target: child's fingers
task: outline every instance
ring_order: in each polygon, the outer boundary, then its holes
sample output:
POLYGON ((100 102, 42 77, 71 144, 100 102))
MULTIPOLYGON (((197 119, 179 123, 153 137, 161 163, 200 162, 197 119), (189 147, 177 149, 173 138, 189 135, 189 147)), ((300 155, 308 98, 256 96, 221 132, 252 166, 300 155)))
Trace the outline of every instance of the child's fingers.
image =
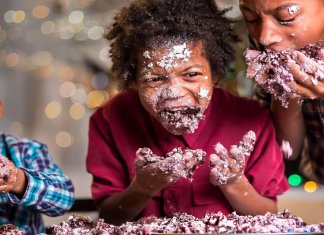
POLYGON ((214 146, 215 153, 221 158, 219 159, 224 159, 228 157, 229 154, 227 150, 222 144, 218 143, 214 146))

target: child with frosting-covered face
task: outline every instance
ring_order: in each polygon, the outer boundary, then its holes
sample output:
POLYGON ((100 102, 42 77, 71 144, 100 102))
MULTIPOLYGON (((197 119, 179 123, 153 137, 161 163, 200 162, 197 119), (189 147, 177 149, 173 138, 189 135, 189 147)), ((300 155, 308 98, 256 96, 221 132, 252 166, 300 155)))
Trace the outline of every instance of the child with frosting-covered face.
POLYGON ((185 133, 193 133, 198 127, 199 121, 203 119, 205 111, 210 101, 213 90, 213 83, 211 71, 209 63, 207 59, 201 42, 168 43, 172 45, 167 45, 163 48, 153 49, 145 50, 138 60, 142 62, 138 64, 137 87, 141 101, 145 109, 154 117, 161 122, 162 126, 170 132, 176 135, 181 135, 185 133))
POLYGON ((277 138, 280 143, 290 144, 292 153, 291 160, 299 156, 304 146, 302 169, 313 169, 310 171, 304 172, 307 176, 317 181, 324 183, 324 179, 322 159, 324 155, 324 121, 323 117, 324 97, 324 23, 324 0, 303 1, 273 0, 260 1, 256 0, 240 0, 240 6, 249 34, 261 51, 263 59, 269 61, 261 66, 260 60, 249 64, 248 73, 256 76, 257 83, 262 85, 271 84, 263 88, 272 95, 271 104, 271 110, 277 133, 277 138))
POLYGON ((226 214, 235 211, 242 214, 263 214, 268 211, 275 212, 277 208, 275 198, 289 188, 284 175, 283 161, 280 149, 275 140, 275 133, 267 110, 254 101, 234 96, 217 86, 218 81, 226 74, 226 70, 234 57, 233 43, 237 42, 237 37, 233 34, 230 21, 223 16, 225 12, 219 11, 214 1, 204 0, 190 0, 185 3, 181 0, 134 0, 117 14, 107 37, 111 42, 112 72, 125 89, 111 99, 94 113, 90 119, 87 169, 93 175, 92 194, 99 208, 99 216, 111 224, 119 224, 146 216, 171 216, 175 213, 184 212, 200 217, 209 212, 221 211, 226 214))

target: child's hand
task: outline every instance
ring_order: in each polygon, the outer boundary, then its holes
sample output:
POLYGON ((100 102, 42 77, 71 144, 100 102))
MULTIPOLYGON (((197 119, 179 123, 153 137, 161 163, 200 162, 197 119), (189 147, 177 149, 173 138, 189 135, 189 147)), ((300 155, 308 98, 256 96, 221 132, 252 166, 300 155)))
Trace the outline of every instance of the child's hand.
POLYGON ((137 151, 136 156, 135 165, 137 170, 136 179, 137 183, 140 185, 142 190, 147 193, 151 195, 161 190, 171 183, 175 182, 181 177, 191 177, 196 166, 203 163, 205 159, 205 152, 201 150, 190 150, 188 149, 183 151, 179 148, 176 148, 172 151, 168 153, 166 158, 163 158, 154 154, 149 148, 142 148, 137 151))
POLYGON ((289 85, 296 93, 304 98, 312 99, 319 98, 324 98, 324 49, 321 49, 321 62, 318 62, 306 56, 302 53, 298 51, 294 51, 292 55, 293 59, 289 62, 290 68, 296 82, 289 85))
POLYGON ((159 169, 159 165, 164 161, 162 157, 156 155, 148 148, 140 148, 136 153, 135 165, 136 169, 136 176, 134 180, 137 186, 136 190, 144 194, 149 196, 153 196, 157 192, 158 192, 172 182, 176 180, 176 177, 171 174, 167 174, 159 169))
POLYGON ((16 187, 17 183, 17 170, 18 170, 15 166, 8 158, 1 156, 0 157, 0 193, 6 193, 11 191, 16 187))
POLYGON ((244 172, 243 167, 244 169, 245 163, 245 157, 250 155, 254 148, 255 140, 256 139, 254 131, 249 131, 243 138, 238 145, 232 145, 230 151, 227 151, 223 145, 219 143, 215 145, 215 154, 210 154, 210 165, 211 169, 210 176, 210 182, 215 186, 223 184, 228 184, 232 183, 242 176, 244 172))

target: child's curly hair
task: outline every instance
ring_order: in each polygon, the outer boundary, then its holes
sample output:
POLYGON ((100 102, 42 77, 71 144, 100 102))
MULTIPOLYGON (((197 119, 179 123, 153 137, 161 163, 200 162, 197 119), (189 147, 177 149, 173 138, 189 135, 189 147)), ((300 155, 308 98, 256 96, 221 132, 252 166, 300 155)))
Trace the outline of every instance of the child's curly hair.
POLYGON ((114 19, 112 27, 106 36, 107 39, 112 41, 110 53, 112 58, 112 71, 115 76, 126 88, 136 80, 136 61, 137 53, 148 47, 148 43, 158 39, 167 41, 171 39, 178 38, 188 42, 202 41, 206 57, 210 63, 213 75, 217 75, 220 79, 224 76, 229 65, 234 58, 234 50, 232 45, 239 40, 232 30, 231 25, 232 21, 228 19, 224 16, 227 10, 220 11, 217 7, 214 0, 134 0, 131 4, 121 9, 114 19))

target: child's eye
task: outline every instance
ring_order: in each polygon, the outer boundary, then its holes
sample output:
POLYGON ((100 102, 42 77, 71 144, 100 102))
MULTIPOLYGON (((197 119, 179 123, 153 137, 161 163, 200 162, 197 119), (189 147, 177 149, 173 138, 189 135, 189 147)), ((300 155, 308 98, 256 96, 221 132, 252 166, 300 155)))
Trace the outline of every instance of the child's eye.
POLYGON ((195 72, 189 72, 191 73, 186 73, 185 76, 189 77, 193 77, 201 75, 201 73, 195 72))
POLYGON ((153 77, 149 78, 145 78, 144 81, 145 82, 156 82, 164 80, 163 79, 163 77, 153 77))

